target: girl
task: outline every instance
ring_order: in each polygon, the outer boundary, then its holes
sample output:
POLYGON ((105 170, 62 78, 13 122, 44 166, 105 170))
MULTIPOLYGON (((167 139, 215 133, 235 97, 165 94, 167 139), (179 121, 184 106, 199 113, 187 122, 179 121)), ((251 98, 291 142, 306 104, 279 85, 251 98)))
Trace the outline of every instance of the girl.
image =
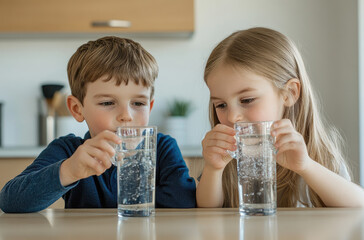
POLYGON ((238 207, 237 173, 236 160, 232 161, 227 152, 236 150, 235 132, 233 128, 234 123, 238 121, 250 122, 271 120, 275 121, 272 127, 271 133, 276 139, 275 146, 277 150, 277 207, 297 207, 301 206, 312 207, 364 207, 364 192, 362 188, 351 182, 346 163, 339 149, 340 136, 335 129, 326 130, 318 111, 310 82, 301 57, 293 42, 279 32, 265 28, 253 28, 243 31, 235 32, 220 43, 212 52, 206 64, 204 78, 210 92, 210 121, 213 129, 208 132, 202 142, 205 165, 197 190, 197 206, 202 207, 238 207))

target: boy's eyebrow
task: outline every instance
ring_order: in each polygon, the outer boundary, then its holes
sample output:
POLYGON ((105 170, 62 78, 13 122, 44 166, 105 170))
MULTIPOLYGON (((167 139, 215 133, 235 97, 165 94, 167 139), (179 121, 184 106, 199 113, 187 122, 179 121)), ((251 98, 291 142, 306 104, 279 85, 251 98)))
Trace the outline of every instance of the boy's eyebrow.
POLYGON ((148 95, 141 94, 133 96, 135 98, 149 98, 149 96, 148 95))
POLYGON ((110 94, 97 94, 93 96, 96 98, 109 97, 113 96, 110 94))
MULTIPOLYGON (((244 89, 237 92, 232 95, 237 95, 247 92, 254 91, 257 89, 251 88, 250 87, 245 89, 244 89)), ((219 100, 220 98, 212 96, 211 95, 210 100, 219 100)))
MULTIPOLYGON (((110 97, 114 96, 111 94, 98 94, 93 97, 97 98, 110 97)), ((137 94, 139 95, 134 95, 133 98, 148 98, 150 97, 144 94, 137 94)))

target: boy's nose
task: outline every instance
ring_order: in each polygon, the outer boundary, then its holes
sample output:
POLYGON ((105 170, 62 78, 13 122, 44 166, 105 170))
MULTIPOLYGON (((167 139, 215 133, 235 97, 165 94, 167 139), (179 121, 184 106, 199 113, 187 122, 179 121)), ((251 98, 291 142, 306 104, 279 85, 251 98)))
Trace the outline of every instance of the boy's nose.
POLYGON ((130 122, 132 119, 132 117, 128 108, 129 107, 125 107, 125 108, 120 109, 117 119, 120 122, 130 122))

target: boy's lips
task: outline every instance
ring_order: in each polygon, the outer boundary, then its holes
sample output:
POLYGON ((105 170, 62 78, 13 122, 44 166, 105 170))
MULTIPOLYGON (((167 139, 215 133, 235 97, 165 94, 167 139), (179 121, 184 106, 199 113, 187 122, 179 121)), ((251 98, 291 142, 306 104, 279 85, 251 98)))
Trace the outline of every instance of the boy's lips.
POLYGON ((117 128, 122 127, 127 127, 134 126, 126 123, 125 124, 121 124, 115 127, 115 132, 117 128))

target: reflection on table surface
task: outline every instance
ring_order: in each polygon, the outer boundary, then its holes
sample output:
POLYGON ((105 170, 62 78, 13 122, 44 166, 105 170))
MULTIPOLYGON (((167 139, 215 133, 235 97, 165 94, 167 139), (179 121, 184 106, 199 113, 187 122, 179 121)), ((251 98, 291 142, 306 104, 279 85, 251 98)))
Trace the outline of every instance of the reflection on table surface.
POLYGON ((117 209, 48 209, 38 213, 22 214, 10 214, 0 213, 0 240, 13 239, 125 239, 189 239, 237 239, 241 240, 260 239, 292 239, 296 240, 307 239, 331 239, 364 239, 362 232, 364 228, 364 209, 327 208, 309 209, 300 209, 286 208, 278 209, 277 214, 272 216, 239 217, 238 209, 220 209, 156 209, 154 216, 143 218, 117 218, 117 209))

